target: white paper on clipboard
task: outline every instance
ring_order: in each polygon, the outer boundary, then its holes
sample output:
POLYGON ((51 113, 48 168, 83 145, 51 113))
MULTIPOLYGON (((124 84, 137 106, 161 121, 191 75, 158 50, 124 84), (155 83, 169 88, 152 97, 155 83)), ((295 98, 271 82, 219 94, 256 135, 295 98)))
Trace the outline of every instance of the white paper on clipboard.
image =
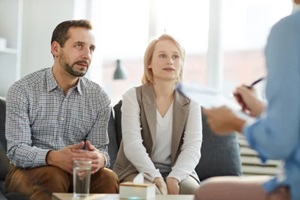
POLYGON ((191 84, 185 83, 179 83, 176 88, 178 92, 187 97, 191 99, 197 103, 201 106, 207 109, 211 108, 216 107, 226 106, 233 111, 240 117, 246 120, 255 119, 243 112, 240 105, 232 98, 232 99, 223 95, 222 93, 217 90, 207 87, 203 87, 191 84))

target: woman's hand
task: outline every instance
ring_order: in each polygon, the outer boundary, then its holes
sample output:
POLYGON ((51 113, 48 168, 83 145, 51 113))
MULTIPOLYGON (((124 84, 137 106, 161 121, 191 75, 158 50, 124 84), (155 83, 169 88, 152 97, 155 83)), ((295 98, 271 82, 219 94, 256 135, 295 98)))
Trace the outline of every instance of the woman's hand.
POLYGON ((163 178, 157 177, 156 177, 153 182, 159 190, 162 195, 167 195, 168 193, 167 185, 166 184, 163 178))
POLYGON ((167 187, 168 193, 169 194, 173 194, 177 195, 179 194, 180 186, 179 188, 179 183, 177 179, 173 177, 168 177, 166 180, 167 187))

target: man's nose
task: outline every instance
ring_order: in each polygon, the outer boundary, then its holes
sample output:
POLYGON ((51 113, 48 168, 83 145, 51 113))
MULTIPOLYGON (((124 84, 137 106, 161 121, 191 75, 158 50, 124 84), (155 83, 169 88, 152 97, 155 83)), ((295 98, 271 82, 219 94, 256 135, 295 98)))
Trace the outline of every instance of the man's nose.
POLYGON ((92 57, 92 50, 91 52, 90 48, 85 48, 83 51, 83 57, 87 59, 91 59, 92 57))

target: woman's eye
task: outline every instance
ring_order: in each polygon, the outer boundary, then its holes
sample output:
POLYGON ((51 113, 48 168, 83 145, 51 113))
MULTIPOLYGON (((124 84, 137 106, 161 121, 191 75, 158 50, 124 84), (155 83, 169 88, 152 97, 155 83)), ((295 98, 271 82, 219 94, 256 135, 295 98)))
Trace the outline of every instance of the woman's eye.
POLYGON ((167 56, 164 54, 160 54, 159 57, 161 58, 165 58, 167 56))
POLYGON ((179 55, 173 55, 172 58, 174 59, 178 59, 179 57, 179 55))

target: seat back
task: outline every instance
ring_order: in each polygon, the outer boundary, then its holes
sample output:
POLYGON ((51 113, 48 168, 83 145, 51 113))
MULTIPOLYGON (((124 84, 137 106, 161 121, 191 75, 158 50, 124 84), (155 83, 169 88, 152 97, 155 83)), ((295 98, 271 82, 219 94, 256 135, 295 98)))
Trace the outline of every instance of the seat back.
POLYGON ((6 107, 6 101, 0 98, 0 162, 0 181, 3 181, 4 183, 5 177, 9 169, 9 161, 6 155, 7 144, 5 136, 5 125, 6 107))
MULTIPOLYGON (((217 176, 223 176, 227 175, 234 176, 238 176, 242 175, 240 155, 239 146, 236 134, 232 134, 228 136, 221 137, 214 134, 207 124, 206 117, 202 111, 203 138, 202 146, 201 151, 201 158, 198 164, 195 169, 201 181, 210 177, 217 176)), ((119 148, 122 137, 121 115, 121 111, 122 101, 120 101, 113 107, 114 113, 114 117, 115 129, 111 129, 108 135, 112 134, 110 142, 110 146, 113 148, 119 148)), ((112 169, 115 160, 117 151, 115 151, 113 155, 110 155, 111 159, 111 167, 112 169)))
POLYGON ((115 123, 114 114, 113 110, 112 110, 108 125, 108 132, 109 140, 108 149, 108 153, 110 157, 110 164, 109 168, 112 169, 115 162, 119 147, 119 143, 117 141, 117 136, 115 123))
POLYGON ((7 150, 6 149, 7 147, 5 135, 5 124, 6 108, 6 101, 4 99, 0 98, 0 145, 1 149, 7 150))
POLYGON ((242 168, 240 156, 240 150, 237 136, 234 132, 230 135, 224 136, 217 136, 210 128, 207 123, 207 119, 203 111, 202 113, 203 139, 201 150, 201 158, 198 164, 195 169, 201 181, 211 177, 218 176, 242 176, 242 168))

